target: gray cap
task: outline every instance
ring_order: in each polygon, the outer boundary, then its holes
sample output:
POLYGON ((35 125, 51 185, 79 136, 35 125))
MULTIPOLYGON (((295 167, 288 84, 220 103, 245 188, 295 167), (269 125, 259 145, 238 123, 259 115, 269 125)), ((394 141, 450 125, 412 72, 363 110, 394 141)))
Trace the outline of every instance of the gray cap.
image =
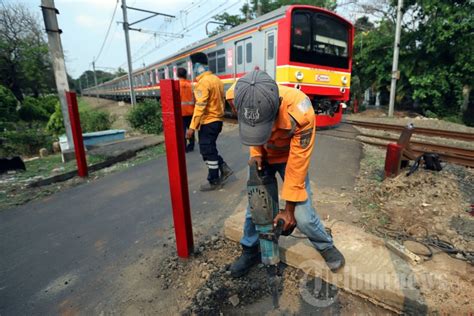
POLYGON ((239 131, 242 143, 246 145, 254 146, 266 144, 271 135, 272 127, 279 110, 279 96, 278 87, 276 83, 266 72, 258 70, 253 70, 237 81, 234 92, 235 97, 234 102, 238 113, 239 131))

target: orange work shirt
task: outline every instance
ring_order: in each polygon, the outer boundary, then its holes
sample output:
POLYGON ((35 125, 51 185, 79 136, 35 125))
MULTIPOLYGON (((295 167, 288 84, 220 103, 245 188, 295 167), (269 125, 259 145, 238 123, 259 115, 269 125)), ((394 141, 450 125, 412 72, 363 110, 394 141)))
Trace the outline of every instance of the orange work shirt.
POLYGON ((316 130, 315 115, 310 99, 301 91, 297 89, 279 85, 279 93, 281 101, 279 112, 272 128, 272 133, 270 138, 265 145, 250 147, 250 157, 262 156, 269 164, 286 163, 285 176, 281 196, 285 200, 295 202, 307 201, 308 197, 305 187, 305 179, 309 168, 311 156, 313 150, 316 130))
POLYGON ((192 116, 194 112, 194 100, 193 95, 192 86, 190 81, 182 78, 180 78, 179 81, 180 86, 180 90, 181 108, 182 116, 192 116))
POLYGON ((217 121, 223 121, 224 113, 224 85, 220 79, 210 71, 206 71, 196 78, 197 83, 195 85, 194 90, 194 94, 196 102, 193 117, 190 124, 190 128, 195 130, 199 129, 201 124, 208 124, 217 121))

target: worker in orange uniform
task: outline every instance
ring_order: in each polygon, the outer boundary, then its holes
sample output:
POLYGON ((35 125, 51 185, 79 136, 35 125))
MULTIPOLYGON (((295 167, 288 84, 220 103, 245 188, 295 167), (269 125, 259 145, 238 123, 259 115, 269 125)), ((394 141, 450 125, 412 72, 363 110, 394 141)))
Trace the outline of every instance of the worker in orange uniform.
POLYGON ((222 130, 224 113, 224 93, 223 84, 220 79, 208 70, 207 56, 203 53, 197 53, 190 56, 193 64, 193 69, 196 80, 196 84, 194 88, 195 103, 195 107, 190 126, 186 134, 188 139, 194 136, 194 131, 198 130, 200 152, 208 168, 207 182, 200 186, 200 191, 210 191, 218 189, 224 184, 224 182, 233 172, 228 166, 218 152, 216 143, 218 136, 222 130))
MULTIPOLYGON (((227 91, 226 98, 229 102, 233 102, 237 111, 240 137, 243 144, 250 146, 250 156, 249 165, 257 164, 258 169, 265 168, 273 175, 277 173, 281 176, 283 183, 281 198, 286 201, 285 209, 280 211, 274 219, 274 225, 281 218, 285 223, 283 230, 287 230, 296 226, 302 233, 306 235, 325 260, 330 270, 334 272, 344 266, 345 260, 340 251, 335 247, 331 236, 326 231, 312 204, 310 182, 308 172, 315 139, 315 114, 310 100, 304 93, 297 89, 279 85, 265 72, 258 70, 254 70, 243 77, 227 91)), ((246 218, 241 243, 243 250, 241 256, 231 265, 230 270, 232 276, 239 277, 247 273, 252 266, 260 261, 260 255, 258 247, 259 237, 247 206, 246 218)))
MULTIPOLYGON (((187 72, 185 68, 181 67, 177 69, 177 75, 179 80, 180 88, 181 109, 183 121, 184 131, 184 135, 185 135, 190 126, 191 121, 194 111, 194 101, 192 88, 191 83, 187 78, 187 72)), ((195 139, 194 134, 189 138, 189 142, 186 146, 187 141, 185 136, 185 148, 186 152, 192 152, 194 149, 195 139)))

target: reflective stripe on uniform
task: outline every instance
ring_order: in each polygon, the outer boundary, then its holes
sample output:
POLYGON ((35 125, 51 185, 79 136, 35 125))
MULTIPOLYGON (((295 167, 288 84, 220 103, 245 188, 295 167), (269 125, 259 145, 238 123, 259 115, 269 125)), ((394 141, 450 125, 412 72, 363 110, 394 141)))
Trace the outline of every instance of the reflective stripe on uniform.
POLYGON ((219 168, 218 163, 218 161, 208 161, 210 160, 206 161, 206 163, 209 169, 217 169, 219 168))
POLYGON ((182 107, 183 106, 190 105, 194 105, 194 102, 192 101, 188 101, 190 102, 181 102, 182 107))
POLYGON ((207 106, 207 103, 205 102, 198 102, 194 105, 199 106, 207 106))

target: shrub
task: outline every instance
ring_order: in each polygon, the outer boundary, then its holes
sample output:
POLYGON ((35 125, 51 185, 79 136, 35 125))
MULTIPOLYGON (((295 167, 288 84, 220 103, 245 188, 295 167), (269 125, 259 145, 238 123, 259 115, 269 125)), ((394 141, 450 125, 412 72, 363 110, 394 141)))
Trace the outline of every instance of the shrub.
POLYGON ((55 111, 56 106, 59 102, 59 99, 57 95, 47 95, 47 96, 40 98, 39 99, 40 105, 48 114, 49 115, 53 114, 55 111))
POLYGON ((469 106, 467 110, 464 113, 462 119, 465 125, 466 124, 468 126, 474 127, 474 106, 469 106))
MULTIPOLYGON (((106 112, 93 110, 87 107, 80 107, 79 112, 81 123, 81 127, 83 132, 89 132, 100 131, 110 129, 114 119, 110 114, 106 112)), ((61 110, 59 103, 57 103, 55 111, 50 117, 46 129, 51 133, 57 136, 65 133, 63 118, 61 110)))
POLYGON ((161 105, 157 100, 151 99, 147 99, 140 103, 139 103, 129 111, 127 115, 127 119, 131 127, 133 128, 149 134, 159 134, 163 131, 162 120, 161 105))
POLYGON ((13 122, 18 120, 18 114, 16 109, 18 102, 14 95, 9 89, 4 86, 0 85, 0 121, 9 122, 13 122))
POLYGON ((25 128, 24 130, 0 132, 0 140, 2 144, 0 147, 0 157, 6 157, 18 155, 34 155, 38 154, 39 149, 44 148, 50 149, 53 140, 52 136, 47 133, 41 128, 25 128))
POLYGON ((110 129, 112 124, 114 120, 109 113, 101 111, 97 111, 86 109, 88 110, 81 110, 80 113, 81 126, 83 132, 90 132, 106 130, 110 129))
POLYGON ((50 115, 41 105, 39 100, 32 97, 25 97, 25 98, 19 111, 19 115, 21 119, 28 122, 37 121, 48 121, 50 115))

